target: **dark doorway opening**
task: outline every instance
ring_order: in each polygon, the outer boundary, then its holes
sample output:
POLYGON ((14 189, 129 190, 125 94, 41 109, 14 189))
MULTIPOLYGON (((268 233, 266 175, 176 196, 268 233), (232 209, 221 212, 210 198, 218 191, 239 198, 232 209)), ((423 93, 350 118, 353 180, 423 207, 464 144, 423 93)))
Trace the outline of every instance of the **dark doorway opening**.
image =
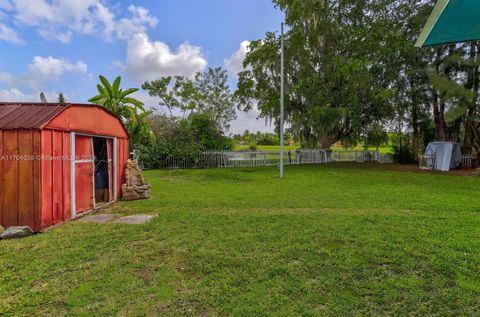
POLYGON ((106 203, 110 201, 109 188, 110 187, 109 180, 108 150, 107 143, 107 139, 97 137, 93 137, 94 158, 95 172, 94 170, 95 194, 95 203, 106 203))

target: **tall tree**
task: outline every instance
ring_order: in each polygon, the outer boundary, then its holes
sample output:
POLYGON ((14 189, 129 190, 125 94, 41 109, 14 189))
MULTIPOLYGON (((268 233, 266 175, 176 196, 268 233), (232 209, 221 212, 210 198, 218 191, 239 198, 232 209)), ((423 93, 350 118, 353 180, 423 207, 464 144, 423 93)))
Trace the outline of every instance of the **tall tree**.
POLYGON ((58 96, 58 100, 57 98, 58 103, 64 105, 62 104, 66 104, 66 100, 62 92, 60 92, 58 96))
POLYGON ((428 119, 430 110, 431 89, 429 79, 427 75, 427 67, 433 55, 432 50, 415 48, 413 45, 430 11, 429 5, 415 0, 405 0, 396 3, 395 14, 391 13, 389 19, 393 29, 396 30, 396 48, 399 52, 398 57, 390 62, 394 65, 394 74, 398 75, 393 81, 393 86, 396 92, 395 96, 396 112, 397 120, 400 120, 400 128, 404 123, 412 130, 412 151, 414 160, 418 161, 420 152, 421 136, 425 134, 420 129, 428 119))
POLYGON ((230 126, 230 122, 236 118, 236 113, 232 95, 228 81, 227 71, 220 68, 210 68, 206 71, 195 75, 194 87, 200 97, 198 100, 197 109, 198 112, 207 114, 210 118, 216 122, 218 127, 223 131, 227 131, 230 126))
POLYGON ((234 107, 233 97, 228 84, 228 76, 226 71, 219 68, 210 68, 206 71, 196 73, 193 79, 181 76, 171 77, 163 77, 157 80, 146 82, 141 86, 150 96, 158 97, 160 106, 165 106, 173 116, 173 109, 179 109, 184 119, 193 113, 206 114, 217 123, 217 126, 224 132, 229 129, 230 122, 236 118, 235 105, 234 107))
POLYGON ((40 94, 40 101, 43 103, 48 103, 47 99, 46 98, 44 93, 42 91, 40 94))
MULTIPOLYGON (((300 138, 303 146, 317 146, 328 148, 337 141, 359 139, 363 126, 370 122, 384 119, 392 115, 391 97, 393 93, 389 86, 393 77, 387 66, 387 59, 393 57, 387 55, 380 38, 385 42, 390 31, 383 18, 389 7, 377 5, 377 1, 349 0, 344 1, 294 0, 274 0, 275 4, 285 11, 288 30, 286 34, 286 100, 285 105, 286 121, 300 138)), ((267 33, 264 39, 251 42, 250 50, 244 62, 245 71, 240 73, 238 88, 235 94, 245 110, 251 109, 256 102, 263 117, 278 119, 279 113, 279 38, 277 34, 267 33)))

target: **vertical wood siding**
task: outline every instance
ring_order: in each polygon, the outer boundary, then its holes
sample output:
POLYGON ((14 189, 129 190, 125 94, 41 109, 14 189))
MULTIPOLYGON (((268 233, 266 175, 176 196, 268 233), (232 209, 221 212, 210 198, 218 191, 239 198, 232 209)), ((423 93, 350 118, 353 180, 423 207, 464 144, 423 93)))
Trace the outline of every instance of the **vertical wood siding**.
POLYGON ((42 218, 41 230, 70 219, 71 208, 70 207, 70 174, 69 159, 70 155, 69 132, 50 130, 42 130, 42 158, 40 163, 42 168, 41 172, 42 212, 42 218))
POLYGON ((107 143, 108 163, 109 183, 109 193, 110 201, 113 201, 114 197, 113 192, 113 179, 114 181, 113 173, 114 169, 113 168, 113 140, 111 139, 107 139, 107 143))
POLYGON ((77 214, 94 209, 93 202, 93 164, 92 160, 83 162, 82 161, 87 159, 93 157, 92 148, 92 137, 86 136, 76 135, 75 140, 75 154, 77 161, 75 164, 75 177, 76 181, 75 185, 76 193, 76 210, 77 214))
POLYGON ((62 132, 62 153, 67 159, 62 160, 62 176, 63 174, 62 184, 63 198, 62 196, 63 206, 63 220, 67 221, 71 219, 71 199, 70 176, 70 157, 71 153, 70 148, 70 132, 62 132))
POLYGON ((33 131, 21 130, 17 130, 18 149, 19 159, 17 162, 18 173, 17 171, 17 184, 18 206, 17 204, 18 212, 18 217, 17 224, 25 224, 33 228, 35 227, 35 214, 32 207, 35 206, 35 200, 37 200, 34 196, 34 157, 32 159, 33 151, 33 131))
POLYGON ((117 196, 120 200, 121 194, 121 188, 122 186, 125 182, 125 169, 126 165, 129 155, 129 150, 128 139, 120 138, 118 138, 117 143, 118 141, 117 150, 118 160, 117 165, 118 163, 117 174, 117 196))
POLYGON ((40 132, 36 130, 27 130, 19 129, 17 130, 8 130, 0 131, 0 224, 5 227, 17 225, 27 225, 36 230, 40 230, 40 205, 39 184, 40 166, 35 160, 40 153, 40 132))
POLYGON ((41 223, 42 229, 53 225, 53 187, 54 189, 53 180, 53 166, 52 162, 49 158, 52 154, 52 130, 42 130, 42 146, 41 173, 42 195, 42 218, 41 216, 42 225, 41 223))

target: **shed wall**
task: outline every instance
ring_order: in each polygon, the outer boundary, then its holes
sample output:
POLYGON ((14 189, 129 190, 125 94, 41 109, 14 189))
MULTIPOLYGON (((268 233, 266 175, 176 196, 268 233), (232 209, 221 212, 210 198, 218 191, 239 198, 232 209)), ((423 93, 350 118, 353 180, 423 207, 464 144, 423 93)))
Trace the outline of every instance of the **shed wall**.
POLYGON ((71 131, 102 136, 108 136, 124 138, 128 139, 128 135, 124 127, 119 119, 102 108, 95 106, 86 107, 84 106, 71 106, 53 119, 47 124, 45 128, 59 130, 71 131))
POLYGON ((0 224, 5 227, 16 225, 27 225, 36 230, 41 230, 40 209, 40 176, 41 170, 40 161, 37 159, 40 154, 41 140, 41 134, 39 130, 27 130, 20 129, 16 130, 0 130, 0 224))
POLYGON ((127 161, 129 157, 129 144, 128 139, 124 138, 121 138, 117 139, 117 161, 118 159, 117 166, 118 166, 117 171, 117 196, 119 200, 121 197, 121 188, 122 186, 125 182, 125 172, 127 161))
POLYGON ((41 230, 51 226, 71 219, 71 215, 70 198, 71 198, 70 187, 70 133, 65 131, 45 130, 41 130, 42 142, 41 152, 42 156, 41 163, 42 205, 41 230))

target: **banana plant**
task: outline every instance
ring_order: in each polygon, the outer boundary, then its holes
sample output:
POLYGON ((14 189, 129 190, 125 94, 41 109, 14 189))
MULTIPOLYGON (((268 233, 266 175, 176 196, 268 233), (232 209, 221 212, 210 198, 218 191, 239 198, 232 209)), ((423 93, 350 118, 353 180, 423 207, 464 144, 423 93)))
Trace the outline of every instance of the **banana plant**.
POLYGON ((129 96, 140 89, 136 88, 130 88, 124 90, 120 88, 121 78, 119 75, 111 84, 104 76, 99 75, 100 84, 97 84, 98 95, 91 98, 87 101, 100 105, 123 119, 128 119, 132 113, 131 109, 136 111, 138 109, 145 112, 144 106, 142 102, 129 96))
POLYGON ((154 112, 148 111, 139 112, 138 109, 133 108, 128 108, 129 113, 129 118, 126 124, 126 128, 129 134, 130 138, 130 143, 135 144, 142 144, 153 143, 155 140, 155 136, 147 120, 148 116, 154 112))

